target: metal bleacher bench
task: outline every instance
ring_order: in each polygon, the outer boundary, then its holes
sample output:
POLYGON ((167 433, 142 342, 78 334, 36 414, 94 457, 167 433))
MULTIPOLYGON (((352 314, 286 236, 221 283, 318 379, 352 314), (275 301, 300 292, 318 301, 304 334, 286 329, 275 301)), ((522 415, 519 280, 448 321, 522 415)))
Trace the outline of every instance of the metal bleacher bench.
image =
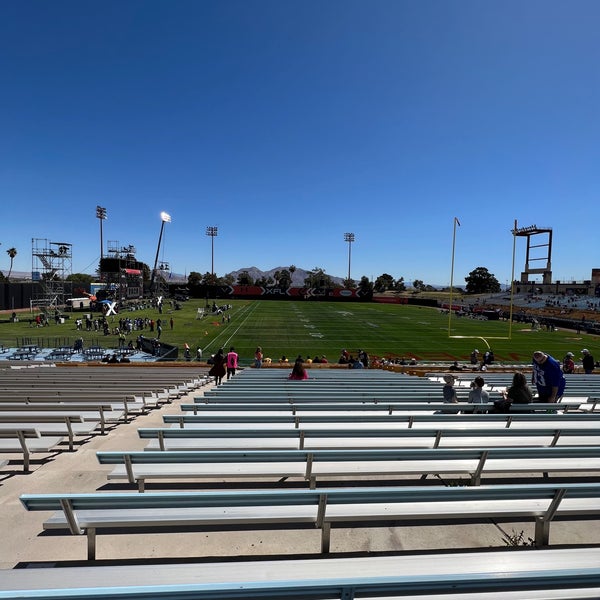
POLYGON ((224 428, 220 429, 170 428, 138 428, 139 438, 152 440, 147 445, 147 450, 170 450, 286 449, 369 448, 407 448, 527 446, 586 445, 600 446, 600 428, 556 428, 549 425, 545 429, 485 428, 445 429, 441 427, 428 429, 402 428, 340 428, 332 427, 315 429, 287 428, 270 429, 250 428, 241 429, 224 428))
POLYGON ((318 479, 329 479, 337 477, 371 477, 409 475, 467 475, 470 485, 479 485, 482 477, 497 474, 566 473, 570 474, 593 473, 600 471, 600 446, 578 447, 449 449, 319 450, 307 451, 303 450, 188 451, 100 451, 96 453, 99 463, 115 466, 108 476, 108 480, 126 480, 143 492, 147 480, 219 479, 224 480, 235 478, 255 479, 275 477, 279 479, 300 478, 309 481, 311 489, 315 488, 318 479))
POLYGON ((237 561, 110 565, 0 570, 0 599, 53 600, 60 598, 93 598, 97 600, 121 600, 126 597, 135 600, 161 599, 178 600, 213 600, 217 598, 236 600, 294 599, 315 600, 351 600, 355 598, 374 598, 390 600, 438 600, 442 598, 459 598, 485 600, 545 599, 560 600, 588 599, 600 597, 600 548, 548 549, 543 550, 509 549, 501 551, 419 554, 338 558, 308 558, 237 561))
POLYGON ((0 455, 7 454, 21 453, 23 456, 23 467, 25 472, 29 471, 31 453, 35 452, 48 453, 54 451, 64 438, 61 436, 41 436, 40 432, 34 426, 28 427, 12 427, 5 429, 0 429, 0 455))
MULTIPOLYGON (((243 406, 250 408, 256 406, 271 405, 271 410, 284 409, 296 406, 318 405, 363 406, 367 407, 380 406, 386 406, 391 412, 422 411, 437 411, 451 413, 480 411, 493 411, 495 407, 493 402, 485 404, 471 404, 465 401, 461 401, 457 403, 446 403, 413 397, 405 400, 394 398, 356 397, 314 396, 307 395, 300 397, 282 397, 272 398, 267 396, 257 397, 250 400, 241 397, 216 396, 212 397, 204 396, 194 398, 194 403, 199 405, 196 409, 191 404, 186 404, 187 410, 200 410, 201 407, 214 405, 223 407, 230 405, 239 408, 243 406)), ((571 412, 581 410, 585 407, 587 412, 596 412, 598 403, 592 403, 585 398, 568 402, 554 403, 546 403, 512 404, 509 411, 518 413, 561 412, 571 412)))
POLYGON ((17 569, 0 571, 0 599, 53 600, 60 598, 93 598, 97 600, 121 600, 126 597, 135 600, 161 599, 178 600, 213 600, 217 598, 236 600, 294 599, 313 600, 351 600, 355 598, 374 598, 390 600, 439 600, 443 598, 459 598, 483 600, 549 599, 556 600, 592 599, 600 597, 600 550, 596 548, 548 549, 534 551, 510 549, 501 551, 419 554, 338 558, 307 558, 240 561, 110 565, 17 569))
POLYGON ((124 410, 115 410, 111 404, 95 404, 87 403, 83 404, 65 403, 48 403, 38 404, 8 403, 0 402, 0 422, 23 415, 28 417, 32 415, 41 416, 46 416, 57 415, 66 416, 76 414, 80 416, 84 422, 91 421, 100 423, 100 433, 105 435, 107 423, 115 424, 124 419, 124 410))
POLYGON ((26 494, 19 497, 23 505, 29 511, 57 511, 43 523, 43 528, 58 533, 87 536, 87 556, 90 561, 96 559, 96 536, 98 532, 120 533, 145 531, 149 533, 172 532, 176 529, 207 531, 274 529, 319 529, 321 533, 321 553, 329 552, 332 526, 345 528, 395 526, 426 521, 431 524, 455 522, 490 523, 490 519, 503 522, 535 522, 535 545, 540 548, 549 544, 550 525, 553 520, 594 518, 600 515, 600 483, 595 483, 498 485, 475 487, 444 487, 440 486, 398 487, 334 488, 265 491, 261 490, 144 493, 26 494))
POLYGON ((23 414, 16 416, 9 415, 0 412, 0 431, 21 427, 33 427, 37 429, 41 436, 54 436, 58 435, 67 437, 70 451, 74 450, 74 442, 75 436, 88 436, 92 435, 99 425, 99 421, 94 422, 89 420, 84 422, 81 415, 73 414, 57 414, 49 415, 23 414))
POLYGON ((225 423, 229 427, 234 427, 238 424, 250 424, 254 427, 282 427, 289 426, 298 428, 302 425, 319 424, 323 423, 352 424, 375 423, 409 427, 438 427, 467 428, 477 426, 505 428, 534 427, 583 427, 598 428, 600 424, 600 413, 510 414, 491 414, 487 413, 465 414, 423 414, 389 413, 385 411, 313 411, 309 409, 293 413, 281 411, 253 411, 250 406, 247 411, 197 411, 192 414, 187 413, 163 415, 163 422, 178 425, 182 427, 198 425, 209 427, 225 423))

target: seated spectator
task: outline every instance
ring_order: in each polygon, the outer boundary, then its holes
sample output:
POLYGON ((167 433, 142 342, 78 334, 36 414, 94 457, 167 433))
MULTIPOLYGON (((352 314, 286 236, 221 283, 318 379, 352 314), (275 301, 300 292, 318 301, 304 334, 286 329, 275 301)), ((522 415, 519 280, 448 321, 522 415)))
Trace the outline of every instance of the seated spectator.
POLYGON ((528 404, 533 402, 533 394, 528 385, 526 377, 522 372, 514 373, 512 385, 503 392, 503 397, 512 403, 523 404, 528 404))
MULTIPOLYGON (((483 378, 478 376, 474 380, 471 385, 471 389, 469 393, 468 400, 470 404, 489 404, 489 393, 483 389, 485 382, 483 378)), ((473 412, 485 412, 485 409, 481 408, 475 408, 473 412)))
POLYGON ((458 401, 456 391, 454 388, 454 384, 456 380, 455 376, 451 375, 445 375, 443 378, 445 384, 443 388, 443 399, 444 403, 457 403, 458 401))
POLYGON ((457 361, 454 361, 454 362, 449 368, 450 371, 459 371, 463 370, 463 367, 459 365, 457 361))
POLYGON ((288 379, 291 380, 305 380, 309 378, 307 370, 305 369, 302 361, 297 360, 295 363, 291 373, 289 374, 288 379))

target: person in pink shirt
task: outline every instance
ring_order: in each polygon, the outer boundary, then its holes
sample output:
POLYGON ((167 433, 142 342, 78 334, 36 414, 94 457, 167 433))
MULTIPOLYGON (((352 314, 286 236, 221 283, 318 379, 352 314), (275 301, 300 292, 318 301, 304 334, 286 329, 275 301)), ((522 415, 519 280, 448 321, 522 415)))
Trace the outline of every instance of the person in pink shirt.
POLYGON ((234 347, 231 346, 226 358, 227 370, 227 379, 235 375, 236 370, 238 367, 238 355, 235 351, 234 347))
POLYGON ((288 377, 289 380, 305 380, 309 378, 308 372, 304 367, 302 361, 296 361, 292 371, 288 377))

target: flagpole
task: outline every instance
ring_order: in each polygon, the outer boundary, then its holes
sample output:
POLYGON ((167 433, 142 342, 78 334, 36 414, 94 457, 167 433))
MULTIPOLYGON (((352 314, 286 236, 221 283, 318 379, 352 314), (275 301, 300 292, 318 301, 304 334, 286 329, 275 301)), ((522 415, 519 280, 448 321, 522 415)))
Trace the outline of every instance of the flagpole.
POLYGON ((450 291, 449 309, 448 330, 448 335, 450 338, 451 332, 452 303, 453 299, 453 284, 454 262, 455 249, 456 233, 456 228, 457 222, 460 227, 460 223, 456 217, 454 217, 453 226, 452 256, 451 261, 451 268, 450 291))
POLYGON ((514 220, 513 237, 512 267, 511 276, 511 287, 510 300, 509 323, 509 339, 512 339, 513 308, 514 306, 514 297, 515 265, 516 241, 517 219, 514 220))

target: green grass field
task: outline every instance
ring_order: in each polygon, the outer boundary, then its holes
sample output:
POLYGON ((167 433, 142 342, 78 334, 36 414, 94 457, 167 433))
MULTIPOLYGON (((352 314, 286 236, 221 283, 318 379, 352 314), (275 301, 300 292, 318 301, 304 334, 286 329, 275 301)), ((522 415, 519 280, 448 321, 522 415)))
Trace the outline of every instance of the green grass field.
MULTIPOLYGON (((191 300, 182 304, 181 310, 171 312, 166 309, 161 316, 155 309, 120 313, 118 318, 110 317, 111 326, 117 326, 119 317, 135 317, 163 318, 162 340, 180 347, 182 357, 184 344, 189 343, 194 357, 196 347, 202 347, 205 359, 221 347, 235 346, 246 365, 250 361, 257 345, 263 346, 264 356, 277 360, 283 355, 293 360, 297 355, 307 356, 326 355, 330 362, 336 362, 343 347, 354 355, 360 347, 373 356, 413 356, 420 361, 467 361, 472 348, 477 348, 482 352, 487 348, 484 337, 500 362, 529 362, 534 349, 543 349, 559 359, 569 350, 578 355, 584 346, 597 353, 598 337, 587 334, 577 334, 572 330, 534 331, 524 324, 513 323, 512 339, 495 339, 508 337, 509 323, 504 321, 484 321, 452 317, 452 335, 469 336, 464 339, 448 338, 448 316, 430 308, 402 305, 367 303, 268 301, 233 301, 233 309, 228 311, 231 321, 222 323, 221 316, 211 315, 196 320, 197 308, 205 306, 203 300, 191 300), (171 331, 168 322, 173 316, 175 327, 171 331)), ((75 320, 81 313, 73 313, 65 323, 42 328, 30 327, 28 313, 21 313, 19 323, 0 323, 0 342, 6 347, 14 347, 28 340, 47 346, 71 345, 77 337, 83 337, 85 346, 95 343, 107 348, 115 348, 118 344, 116 335, 103 336, 100 332, 76 331, 75 320)), ((129 336, 133 339, 140 333, 147 337, 154 337, 147 329, 129 336)))

